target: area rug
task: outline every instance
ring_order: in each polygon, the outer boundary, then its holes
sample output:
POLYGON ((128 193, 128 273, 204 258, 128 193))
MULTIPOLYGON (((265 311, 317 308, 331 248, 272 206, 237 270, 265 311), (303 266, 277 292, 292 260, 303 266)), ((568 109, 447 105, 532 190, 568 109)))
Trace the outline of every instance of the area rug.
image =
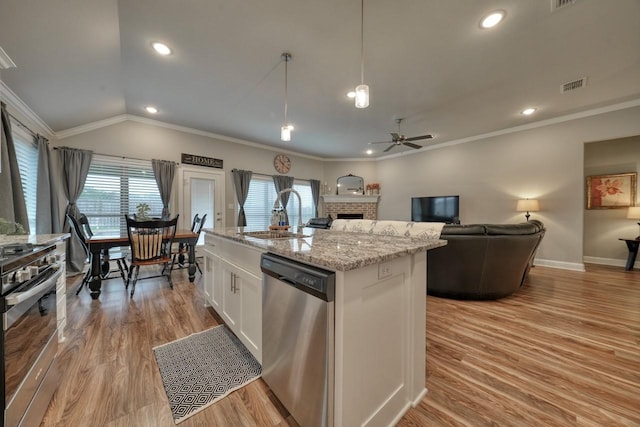
POLYGON ((260 377, 261 373, 261 366, 249 351, 226 326, 223 325, 153 348, 175 423, 179 423, 223 398, 233 391, 238 389, 260 377))

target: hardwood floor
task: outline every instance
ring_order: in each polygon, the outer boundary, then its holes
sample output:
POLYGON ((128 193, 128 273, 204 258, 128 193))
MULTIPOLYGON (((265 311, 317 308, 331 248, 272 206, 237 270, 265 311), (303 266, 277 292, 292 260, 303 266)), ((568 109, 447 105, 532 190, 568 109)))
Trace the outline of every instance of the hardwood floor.
MULTIPOLYGON (((589 265, 584 273, 537 267, 533 269, 525 287, 514 295, 497 301, 469 302, 427 297, 427 396, 400 421, 401 426, 640 426, 640 271, 625 272, 620 268, 589 265)), ((133 300, 129 299, 120 280, 105 281, 100 301, 92 301, 85 290, 77 297, 72 293, 78 280, 70 280, 68 286, 66 342, 60 346, 59 363, 64 372, 62 382, 47 411, 42 426, 174 426, 151 347, 212 327, 222 322, 211 310, 204 307, 204 300, 182 270, 174 273, 174 291, 162 279, 139 281, 133 300)), ((180 426, 282 426, 297 425, 260 379, 183 422, 180 426)))

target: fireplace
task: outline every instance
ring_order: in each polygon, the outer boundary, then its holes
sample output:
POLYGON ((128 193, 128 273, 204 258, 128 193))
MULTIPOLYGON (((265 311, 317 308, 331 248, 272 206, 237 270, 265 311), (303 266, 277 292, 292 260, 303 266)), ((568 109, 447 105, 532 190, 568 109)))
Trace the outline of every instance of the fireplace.
POLYGON ((377 220, 377 210, 379 195, 372 196, 362 195, 324 195, 324 216, 330 216, 337 219, 360 219, 377 220))
POLYGON ((364 219, 364 214, 362 213, 337 213, 337 219, 364 219))

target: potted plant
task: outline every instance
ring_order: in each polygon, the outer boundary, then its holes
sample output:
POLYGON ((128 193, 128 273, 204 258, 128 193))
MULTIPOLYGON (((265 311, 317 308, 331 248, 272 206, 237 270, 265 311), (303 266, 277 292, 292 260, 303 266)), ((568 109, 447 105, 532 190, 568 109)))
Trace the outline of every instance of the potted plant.
POLYGON ((0 218, 0 234, 7 235, 22 235, 26 234, 26 232, 21 224, 15 222, 9 221, 3 218, 0 218))
POLYGON ((151 210, 150 206, 146 203, 139 203, 136 207, 136 219, 139 220, 150 220, 149 213, 151 210))

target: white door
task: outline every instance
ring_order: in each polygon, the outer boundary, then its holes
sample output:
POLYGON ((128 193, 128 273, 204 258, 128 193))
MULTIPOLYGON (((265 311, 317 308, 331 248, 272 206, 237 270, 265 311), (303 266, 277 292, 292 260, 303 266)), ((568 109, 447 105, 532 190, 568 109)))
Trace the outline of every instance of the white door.
MULTIPOLYGON (((223 171, 195 169, 181 167, 181 193, 180 202, 181 228, 190 228, 194 215, 199 214, 202 218, 206 213, 207 217, 203 228, 209 228, 224 227, 225 176, 223 171)), ((204 234, 201 234, 199 242, 201 245, 204 240, 204 234)))

